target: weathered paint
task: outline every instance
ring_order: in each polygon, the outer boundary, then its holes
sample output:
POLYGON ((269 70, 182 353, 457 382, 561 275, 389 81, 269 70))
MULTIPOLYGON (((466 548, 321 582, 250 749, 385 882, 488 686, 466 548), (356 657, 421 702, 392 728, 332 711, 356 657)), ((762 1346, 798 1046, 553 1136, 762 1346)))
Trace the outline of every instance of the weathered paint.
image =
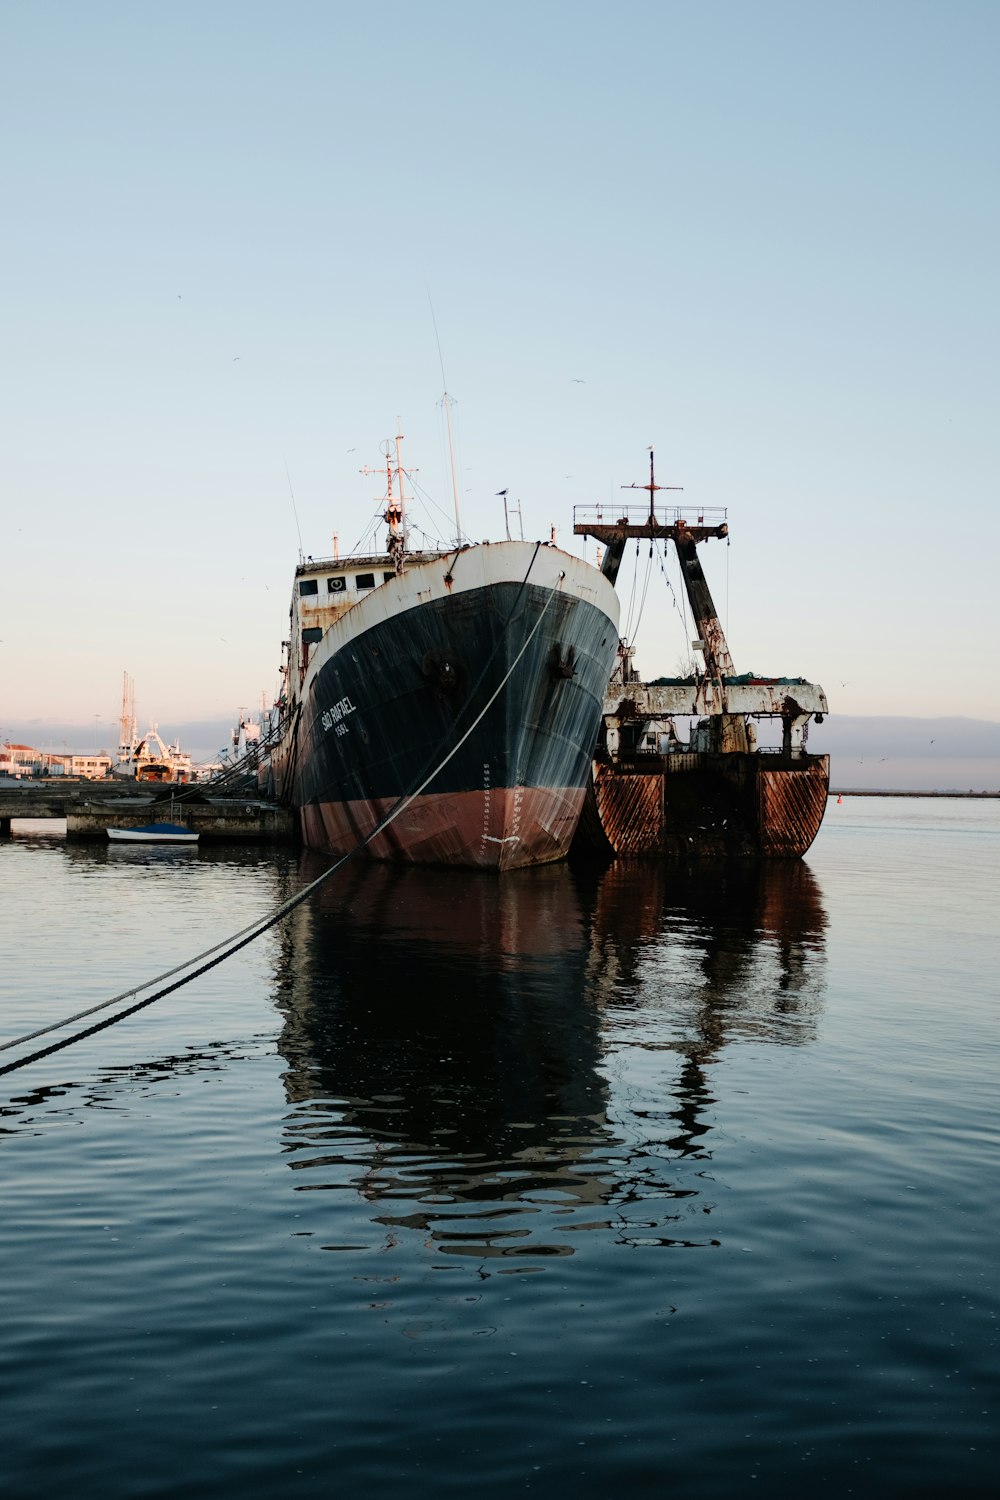
POLYGON ((769 768, 766 756, 759 760, 757 780, 757 820, 762 854, 775 857, 799 857, 805 853, 817 835, 826 809, 829 786, 829 756, 809 757, 803 767, 792 770, 783 767, 769 768))
POLYGON ((566 858, 576 830, 585 794, 585 787, 519 787, 423 795, 410 802, 388 827, 367 845, 365 841, 380 819, 392 811, 397 799, 369 799, 308 804, 301 809, 303 836, 307 846, 342 855, 358 848, 366 858, 407 863, 503 870, 550 863, 566 858))
POLYGON ((324 584, 329 565, 312 563, 296 574, 289 676, 292 694, 284 740, 271 760, 280 793, 299 809, 305 843, 334 853, 359 846, 389 811, 400 807, 399 817, 365 849, 373 858, 503 869, 561 858, 571 841, 587 781, 606 688, 617 645, 619 599, 595 568, 553 547, 506 541, 408 561, 404 572, 369 590, 324 627, 301 585, 324 584))
MULTIPOLYGON (((648 491, 649 505, 640 516, 627 509, 607 523, 599 508, 576 509, 573 531, 599 539, 608 549, 604 571, 614 578, 628 537, 658 539, 674 543, 704 663, 704 671, 688 681, 652 686, 629 680, 629 652, 620 652, 621 666, 605 697, 603 727, 577 843, 616 854, 658 853, 696 857, 741 854, 799 857, 811 845, 822 820, 829 780, 829 759, 808 755, 805 738, 810 718, 829 711, 822 688, 799 680, 738 678, 697 550, 698 542, 728 536, 726 520, 699 514, 693 526, 679 510, 658 509, 652 449, 648 484, 628 487, 648 491), (700 720, 686 752, 656 756, 642 751, 643 727, 678 716, 700 720), (782 727, 781 755, 757 754, 754 717, 780 717, 782 727)), ((671 740, 677 739, 671 721, 668 727, 671 740)))
POLYGON ((595 765, 593 781, 594 796, 601 825, 615 855, 639 855, 656 854, 662 850, 665 835, 664 808, 665 781, 662 774, 621 774, 611 766, 595 765))
POLYGON ((576 850, 615 856, 664 856, 687 859, 760 856, 783 858, 800 858, 814 841, 824 814, 829 782, 828 756, 787 757, 773 754, 720 754, 687 752, 675 755, 634 757, 631 762, 596 762, 575 846, 576 850))
POLYGON ((695 682, 660 686, 631 683, 608 694, 605 700, 605 714, 636 719, 646 719, 661 716, 706 716, 714 713, 761 714, 778 717, 829 712, 824 690, 816 684, 802 682, 786 683, 768 679, 759 679, 748 682, 716 682, 707 676, 695 682))

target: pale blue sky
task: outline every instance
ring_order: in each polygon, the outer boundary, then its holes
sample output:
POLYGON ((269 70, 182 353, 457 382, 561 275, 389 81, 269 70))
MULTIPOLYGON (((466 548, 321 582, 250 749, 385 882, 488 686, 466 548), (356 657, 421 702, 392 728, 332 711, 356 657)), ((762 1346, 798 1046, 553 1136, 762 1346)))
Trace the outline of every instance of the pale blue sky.
MULTIPOLYGON (((997 416, 1000 6, 993 3, 562 3, 505 4, 9 3, 1 4, 3 494, 0 719, 116 720, 123 668, 135 677, 140 716, 169 722, 228 712, 274 689, 298 544, 284 464, 292 476, 305 551, 318 555, 363 533, 379 487, 357 473, 401 417, 420 483, 447 515, 451 508, 430 289, 455 409, 466 530, 475 537, 501 535, 500 488, 522 499, 526 533, 572 540, 572 506, 620 496, 618 485, 645 478, 647 445, 656 445, 660 479, 685 486, 685 507, 729 506, 733 545, 704 552, 738 669, 813 677, 842 713, 961 714, 1000 720, 997 416)), ((686 640, 657 571, 649 587, 636 660, 647 677, 675 669, 686 640)), ((433 509, 412 516, 433 535, 450 534, 433 509)))

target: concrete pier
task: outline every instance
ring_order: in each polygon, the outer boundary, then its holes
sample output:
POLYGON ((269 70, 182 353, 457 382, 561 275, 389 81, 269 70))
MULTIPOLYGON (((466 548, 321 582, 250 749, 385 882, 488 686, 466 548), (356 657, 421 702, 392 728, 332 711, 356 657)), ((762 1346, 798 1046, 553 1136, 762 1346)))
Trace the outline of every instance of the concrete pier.
POLYGON ((247 840, 266 842, 292 842, 297 834, 297 820, 290 809, 253 797, 213 796, 208 789, 177 788, 173 799, 159 786, 155 792, 132 783, 68 782, 58 779, 0 785, 0 838, 10 837, 13 819, 65 819, 68 839, 105 838, 107 827, 126 828, 157 821, 170 821, 186 826, 206 841, 247 840))

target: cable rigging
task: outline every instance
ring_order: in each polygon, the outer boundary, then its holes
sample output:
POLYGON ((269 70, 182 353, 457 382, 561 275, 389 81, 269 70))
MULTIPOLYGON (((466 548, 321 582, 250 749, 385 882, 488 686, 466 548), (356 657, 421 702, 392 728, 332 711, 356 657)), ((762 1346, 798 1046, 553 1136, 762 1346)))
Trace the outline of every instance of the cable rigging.
MULTIPOLYGON (((211 970, 262 935, 300 905, 341 868, 375 840, 428 787, 469 738, 504 689, 536 635, 557 593, 553 588, 525 640, 498 686, 445 756, 431 769, 418 774, 418 785, 400 797, 368 835, 295 896, 288 899, 266 917, 246 926, 193 958, 96 1005, 0 1045, 1 1052, 68 1026, 179 974, 184 976, 88 1027, 0 1067, 0 1076, 13 1072, 102 1031, 145 1008, 211 970)), ((458 717, 459 722, 476 697, 516 615, 542 543, 536 542, 528 568, 498 638, 458 717)))

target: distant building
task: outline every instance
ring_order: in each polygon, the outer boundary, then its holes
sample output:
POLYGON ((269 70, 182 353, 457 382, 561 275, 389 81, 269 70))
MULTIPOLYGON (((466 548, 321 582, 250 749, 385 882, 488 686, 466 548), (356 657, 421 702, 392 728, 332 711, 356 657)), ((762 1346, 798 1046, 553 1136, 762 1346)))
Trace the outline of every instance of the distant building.
POLYGON ((41 767, 43 758, 33 747, 8 741, 0 746, 0 776, 17 777, 30 777, 41 767))
POLYGON ((112 759, 108 753, 56 753, 41 751, 29 745, 9 743, 0 744, 0 776, 20 778, 38 776, 61 775, 89 779, 102 779, 111 773, 112 759))
POLYGON ((107 753, 93 754, 80 754, 72 753, 61 757, 64 765, 64 773, 70 776, 91 779, 102 779, 111 773, 112 759, 107 753))

